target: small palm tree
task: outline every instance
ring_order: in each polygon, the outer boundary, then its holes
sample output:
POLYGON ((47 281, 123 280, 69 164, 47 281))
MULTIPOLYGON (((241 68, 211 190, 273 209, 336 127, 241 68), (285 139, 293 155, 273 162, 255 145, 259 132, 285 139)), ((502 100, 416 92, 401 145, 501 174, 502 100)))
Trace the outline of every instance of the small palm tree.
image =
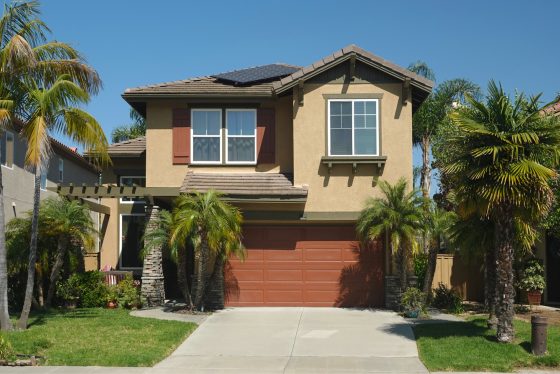
POLYGON ((67 136, 77 143, 82 145, 92 153, 97 155, 102 162, 109 161, 107 151, 108 143, 102 128, 94 117, 76 106, 88 103, 90 99, 89 93, 76 84, 70 75, 61 75, 51 86, 31 79, 26 82, 23 100, 25 104, 22 112, 25 125, 21 133, 27 142, 27 149, 25 157, 25 164, 34 171, 34 198, 30 246, 29 269, 24 306, 17 326, 22 329, 26 329, 32 300, 34 277, 34 266, 36 259, 41 174, 47 168, 51 153, 50 136, 58 133, 67 136))
MULTIPOLYGON (((42 202, 39 214, 40 216, 39 220, 45 225, 42 230, 47 235, 57 238, 57 248, 53 264, 51 268, 50 281, 45 304, 47 308, 51 306, 60 272, 64 264, 65 255, 69 250, 71 244, 78 245, 86 251, 92 250, 95 246, 95 240, 97 233, 90 211, 86 205, 82 204, 76 200, 69 201, 65 199, 57 198, 48 198, 42 202)), ((83 260, 83 255, 78 257, 83 260)))
POLYGON ((117 127, 113 130, 111 134, 112 142, 115 143, 137 138, 146 135, 146 124, 145 120, 135 109, 131 108, 130 111, 130 119, 133 120, 131 124, 124 125, 117 127))
POLYGON ((184 241, 172 240, 172 234, 175 227, 174 215, 170 212, 166 210, 161 210, 157 221, 154 228, 146 231, 143 239, 144 245, 142 255, 143 257, 152 250, 162 250, 166 251, 170 254, 171 258, 177 265, 177 277, 181 293, 190 309, 194 307, 188 283, 187 264, 187 248, 190 248, 184 241))
POLYGON ((422 207, 424 202, 416 190, 409 191, 407 181, 402 177, 394 186, 382 180, 379 184, 383 197, 371 198, 367 201, 366 206, 361 212, 357 224, 357 233, 364 243, 375 240, 382 240, 387 236, 392 254, 398 256, 400 264, 399 270, 401 290, 407 289, 408 258, 417 248, 417 237, 424 227, 424 211, 422 207))
POLYGON ((221 193, 211 190, 203 194, 198 192, 188 195, 183 195, 177 198, 173 212, 175 225, 172 235, 172 241, 186 243, 188 239, 193 245, 195 253, 196 273, 196 284, 194 305, 199 311, 204 308, 205 295, 208 278, 208 262, 212 252, 223 259, 227 252, 235 248, 240 248, 242 216, 240 210, 221 199, 221 193))
POLYGON ((423 291, 427 296, 431 293, 433 280, 437 261, 437 255, 441 250, 441 241, 449 238, 450 230, 457 218, 456 214, 452 211, 448 211, 438 208, 436 204, 431 202, 427 220, 426 235, 429 241, 428 244, 429 248, 428 255, 428 264, 426 270, 426 275, 424 279, 423 291))
POLYGON ((549 209, 552 199, 552 193, 549 182, 556 174, 555 168, 560 160, 560 118, 544 114, 539 103, 540 95, 529 97, 519 94, 512 100, 500 86, 490 81, 485 103, 466 95, 468 106, 458 108, 449 117, 458 131, 446 141, 454 151, 441 169, 451 183, 460 209, 471 211, 491 221, 494 228, 494 243, 496 270, 496 293, 497 339, 501 342, 512 342, 514 338, 513 318, 514 314, 513 258, 517 235, 516 231, 529 242, 534 239, 535 224, 549 209))

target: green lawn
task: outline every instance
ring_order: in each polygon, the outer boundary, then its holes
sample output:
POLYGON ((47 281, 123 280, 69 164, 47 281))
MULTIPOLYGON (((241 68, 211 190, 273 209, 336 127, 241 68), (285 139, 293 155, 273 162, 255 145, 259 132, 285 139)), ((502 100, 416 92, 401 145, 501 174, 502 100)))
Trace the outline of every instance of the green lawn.
POLYGON ((32 315, 29 330, 12 332, 5 334, 17 353, 44 355, 47 360, 42 364, 78 366, 86 365, 109 366, 151 366, 167 356, 196 328, 196 324, 173 321, 157 320, 130 316, 127 310, 91 309, 78 309, 69 311, 57 311, 32 315))
POLYGON ((530 323, 515 320, 516 340, 514 344, 500 344, 495 339, 495 331, 486 328, 486 320, 481 317, 464 322, 418 325, 414 327, 420 358, 430 371, 512 371, 516 368, 546 366, 560 366, 560 328, 556 326, 549 326, 548 333, 548 354, 541 357, 533 356, 530 352, 530 344, 531 340, 530 323))

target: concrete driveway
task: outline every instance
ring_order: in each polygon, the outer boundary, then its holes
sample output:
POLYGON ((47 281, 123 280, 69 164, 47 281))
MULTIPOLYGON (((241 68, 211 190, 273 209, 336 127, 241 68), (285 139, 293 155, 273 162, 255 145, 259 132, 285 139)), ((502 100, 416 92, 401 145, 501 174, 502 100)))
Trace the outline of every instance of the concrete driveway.
POLYGON ((408 373, 428 373, 420 361, 411 327, 406 321, 393 312, 324 308, 233 308, 213 314, 170 356, 151 370, 155 373, 174 372, 178 369, 191 373, 408 373))

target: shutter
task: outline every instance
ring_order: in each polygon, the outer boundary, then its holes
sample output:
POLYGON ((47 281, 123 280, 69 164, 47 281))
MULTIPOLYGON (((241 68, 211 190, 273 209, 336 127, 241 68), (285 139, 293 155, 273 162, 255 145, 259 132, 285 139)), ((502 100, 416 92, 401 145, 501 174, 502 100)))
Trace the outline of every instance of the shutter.
POLYGON ((190 118, 190 110, 183 108, 178 108, 173 110, 172 119, 172 127, 173 131, 172 135, 173 139, 173 164, 190 164, 190 131, 191 127, 190 118))
POLYGON ((276 159, 275 154, 276 143, 275 134, 275 110, 272 108, 259 108, 257 111, 257 164, 274 164, 276 159))

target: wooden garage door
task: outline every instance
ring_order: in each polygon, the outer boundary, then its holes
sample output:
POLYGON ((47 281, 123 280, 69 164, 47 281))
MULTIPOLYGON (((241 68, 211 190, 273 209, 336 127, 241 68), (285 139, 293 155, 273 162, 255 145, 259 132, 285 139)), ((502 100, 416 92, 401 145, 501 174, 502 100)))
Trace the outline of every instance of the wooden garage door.
POLYGON ((378 244, 369 248, 361 248, 356 240, 354 226, 245 226, 244 231, 244 243, 247 249, 247 256, 244 262, 232 258, 226 269, 226 305, 233 306, 383 306, 383 255, 382 246, 378 244))

